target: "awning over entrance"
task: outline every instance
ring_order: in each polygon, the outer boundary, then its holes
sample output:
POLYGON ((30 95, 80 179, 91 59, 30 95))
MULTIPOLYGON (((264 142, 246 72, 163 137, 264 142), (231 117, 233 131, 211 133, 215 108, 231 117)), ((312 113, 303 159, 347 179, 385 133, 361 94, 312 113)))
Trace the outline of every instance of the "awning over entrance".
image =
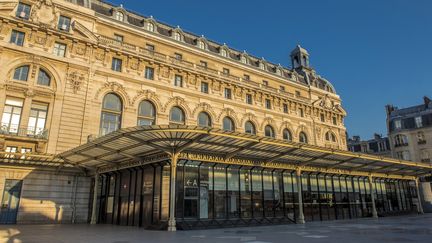
POLYGON ((364 176, 372 176, 388 178, 409 179, 429 174, 432 170, 432 166, 427 164, 356 153, 291 142, 241 133, 223 131, 219 129, 188 126, 142 126, 123 129, 114 132, 71 150, 57 156, 70 164, 99 172, 106 172, 163 160, 169 159, 171 154, 179 154, 180 159, 200 160, 206 162, 224 163, 248 166, 258 166, 268 168, 294 170, 299 168, 303 171, 322 173, 331 173, 364 176))

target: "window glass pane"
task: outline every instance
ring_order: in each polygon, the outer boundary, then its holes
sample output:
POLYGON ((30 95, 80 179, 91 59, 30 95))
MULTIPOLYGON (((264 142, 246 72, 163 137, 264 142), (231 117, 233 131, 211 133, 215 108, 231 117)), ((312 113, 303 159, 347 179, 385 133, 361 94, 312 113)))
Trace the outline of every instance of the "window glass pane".
POLYGON ((245 132, 249 134, 255 135, 256 133, 255 126, 252 124, 254 123, 252 123, 248 121, 248 122, 245 123, 245 132))
POLYGON ((45 71, 41 69, 40 68, 37 82, 39 85, 50 86, 50 78, 49 74, 45 71))
POLYGON ((215 218, 219 219, 222 218, 226 218, 227 216, 226 205, 226 171, 225 166, 221 165, 218 165, 214 167, 214 198, 215 218))
POLYGON ((201 112, 198 117, 198 125, 204 127, 210 127, 211 125, 211 120, 208 114, 204 112, 201 112))
POLYGON ((241 209, 241 217, 244 218, 250 218, 252 217, 251 198, 251 188, 250 173, 250 169, 241 169, 240 172, 240 188, 241 196, 240 194, 241 202, 240 201, 241 209))
POLYGON ((185 119, 183 110, 178 107, 174 107, 171 109, 170 116, 170 122, 178 123, 183 124, 185 123, 185 119))
POLYGON ((105 109, 115 111, 121 111, 122 109, 122 103, 119 97, 116 95, 112 93, 110 93, 106 95, 103 102, 103 109, 105 109))
POLYGON ((23 66, 16 69, 15 70, 13 78, 14 79, 16 80, 27 81, 28 78, 29 66, 23 66))
POLYGON ((257 169, 253 169, 255 170, 252 170, 252 187, 253 207, 253 213, 255 218, 259 218, 263 217, 263 211, 264 213, 263 204, 263 192, 262 179, 261 170, 257 169))
POLYGON ((223 120, 223 130, 228 131, 234 131, 234 123, 230 118, 226 117, 223 120))
POLYGON ((227 170, 228 192, 228 206, 229 218, 238 218, 240 214, 239 201, 240 200, 239 193, 239 172, 237 168, 229 167, 227 170))

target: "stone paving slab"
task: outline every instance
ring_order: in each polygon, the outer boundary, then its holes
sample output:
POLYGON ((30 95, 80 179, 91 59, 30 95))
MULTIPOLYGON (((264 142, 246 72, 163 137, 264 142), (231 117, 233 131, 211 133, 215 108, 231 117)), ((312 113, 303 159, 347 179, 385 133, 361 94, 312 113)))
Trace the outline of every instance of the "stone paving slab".
POLYGON ((146 243, 161 242, 166 243, 170 242, 205 243, 266 243, 289 242, 297 243, 308 242, 352 243, 361 242, 371 243, 378 242, 382 243, 393 242, 432 242, 432 214, 415 215, 381 218, 377 220, 371 219, 364 219, 341 221, 311 222, 304 225, 287 225, 252 227, 186 231, 170 232, 145 230, 141 228, 133 227, 106 225, 0 225, 0 243, 76 243, 82 242, 89 243, 130 243, 137 242, 146 243))

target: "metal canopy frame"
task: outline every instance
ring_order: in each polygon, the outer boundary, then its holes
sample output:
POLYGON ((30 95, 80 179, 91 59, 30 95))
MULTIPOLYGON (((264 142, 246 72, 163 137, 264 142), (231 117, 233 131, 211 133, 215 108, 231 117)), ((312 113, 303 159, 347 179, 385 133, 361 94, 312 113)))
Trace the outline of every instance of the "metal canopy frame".
POLYGON ((266 168, 299 170, 322 173, 328 173, 401 179, 414 179, 418 177, 431 174, 432 166, 427 164, 351 152, 320 147, 312 145, 292 142, 242 133, 225 131, 218 129, 193 126, 173 125, 166 126, 141 126, 122 129, 116 131, 58 155, 57 158, 79 167, 90 169, 97 173, 111 171, 163 160, 168 160, 175 154, 181 159, 199 160, 206 162, 233 164, 247 166, 260 166, 266 168))

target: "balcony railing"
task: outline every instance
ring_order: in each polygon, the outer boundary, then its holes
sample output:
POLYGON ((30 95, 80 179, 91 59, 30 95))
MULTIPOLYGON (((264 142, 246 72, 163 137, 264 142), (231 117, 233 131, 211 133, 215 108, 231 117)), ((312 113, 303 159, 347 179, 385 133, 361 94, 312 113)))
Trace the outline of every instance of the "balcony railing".
POLYGON ((169 59, 171 63, 176 65, 181 66, 188 68, 193 68, 194 66, 194 64, 188 61, 185 61, 185 60, 174 57, 169 57, 169 59))
POLYGON ((137 49, 138 48, 134 45, 126 43, 122 41, 120 41, 116 39, 104 36, 99 36, 99 41, 103 44, 110 46, 117 47, 124 49, 126 49, 132 51, 136 51, 137 49))
POLYGON ((419 140, 418 143, 419 145, 426 144, 426 140, 419 140))
POLYGON ((40 139, 47 140, 48 138, 48 131, 47 129, 43 129, 32 127, 18 127, 17 125, 7 124, 3 124, 0 128, 0 134, 11 136, 24 137, 40 139))
POLYGON ((205 66, 200 65, 196 65, 196 68, 199 70, 210 73, 216 75, 218 74, 218 71, 214 69, 209 68, 205 66))

